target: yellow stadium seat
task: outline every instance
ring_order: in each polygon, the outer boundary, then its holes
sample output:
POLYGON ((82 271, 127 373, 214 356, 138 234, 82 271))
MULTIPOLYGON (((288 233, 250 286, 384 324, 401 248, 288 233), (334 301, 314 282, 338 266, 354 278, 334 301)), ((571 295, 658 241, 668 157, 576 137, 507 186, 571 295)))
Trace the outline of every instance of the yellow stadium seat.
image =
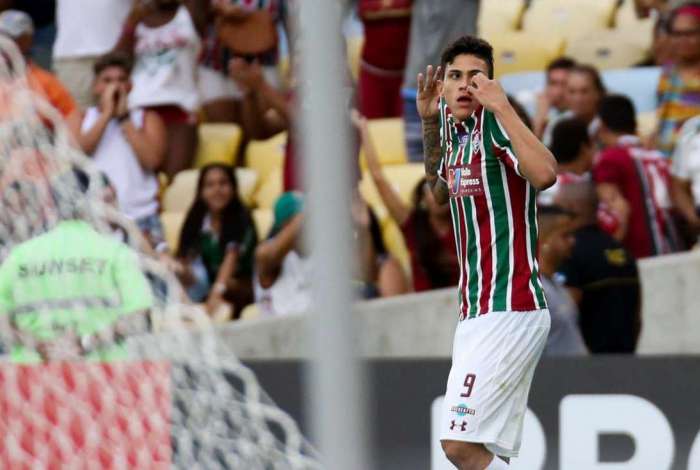
MULTIPOLYGON (((423 163, 410 163, 401 165, 388 165, 383 167, 383 171, 387 179, 393 187, 399 194, 404 203, 409 206, 413 206, 413 194, 416 184, 425 176, 423 163)), ((378 218, 382 221, 388 216, 384 204, 379 195, 371 177, 367 172, 364 172, 359 186, 359 190, 363 198, 374 211, 378 218)))
POLYGON ((612 24, 618 0, 534 0, 524 14, 523 21, 523 30, 531 34, 543 37, 562 36, 567 40, 594 30, 609 28, 612 24))
POLYGON ((231 165, 235 165, 237 155, 242 139, 242 131, 240 127, 234 124, 218 123, 204 123, 199 126, 199 137, 198 150, 195 158, 194 167, 199 168, 211 163, 222 163, 231 165))
MULTIPOLYGON (((385 165, 390 165, 403 164, 407 162, 404 131, 404 123, 402 118, 389 118, 385 119, 374 119, 368 121, 369 132, 375 147, 377 151, 380 164, 385 165)), ((364 156, 364 152, 360 152, 360 164, 362 169, 366 169, 366 164, 364 156)))
POLYGON ((185 220, 186 214, 183 212, 163 212, 160 216, 164 231, 166 241, 172 254, 176 254, 179 244, 179 239, 182 226, 185 220))
MULTIPOLYGON (((190 207, 196 196, 196 188, 199 176, 199 169, 191 169, 182 171, 176 175, 172 183, 165 191, 162 200, 163 210, 167 212, 186 212, 190 207)), ((256 187, 258 178, 255 170, 244 168, 236 168, 235 172, 239 195, 242 202, 249 207, 253 204, 256 187)))
POLYGON ((382 238, 389 253, 396 258, 404 270, 405 273, 411 278, 412 274, 410 260, 410 255, 405 243, 403 235, 398 225, 392 219, 387 219, 382 225, 382 238))
POLYGON ((488 40, 493 36, 504 32, 515 31, 519 28, 523 13, 526 5, 524 0, 493 0, 480 2, 477 23, 478 35, 488 40))
POLYGON ((272 209, 254 209, 252 212, 252 216, 259 242, 267 238, 272 227, 274 222, 274 214, 272 209))
POLYGON ((560 56, 563 52, 565 43, 563 38, 551 36, 543 37, 522 32, 499 34, 491 39, 494 50, 495 69, 497 78, 504 74, 543 70, 549 62, 560 56))
POLYGON ((283 186, 283 175, 282 168, 279 167, 272 170, 272 171, 259 186, 254 196, 254 203, 256 208, 272 208, 278 197, 282 194, 283 186))
POLYGON ((590 64, 601 70, 608 69, 626 68, 642 61, 647 57, 650 41, 643 41, 635 34, 631 34, 626 31, 613 29, 609 30, 593 31, 588 34, 577 37, 569 41, 566 50, 566 55, 574 58, 581 63, 590 64))
POLYGON ((284 161, 285 147, 287 140, 287 132, 282 132, 266 140, 249 142, 245 154, 245 166, 255 170, 259 176, 259 185, 263 184, 274 170, 283 166, 284 161))
POLYGON ((616 12, 614 19, 614 26, 616 29, 635 30, 640 33, 648 33, 644 36, 640 35, 638 39, 645 39, 652 36, 654 25, 654 19, 650 16, 647 18, 638 18, 635 6, 635 0, 624 0, 623 2, 616 12))
POLYGON ((359 74, 360 65, 362 49, 364 42, 364 36, 353 36, 346 39, 348 66, 352 77, 355 82, 357 82, 359 74))
POLYGON ((256 304, 251 304, 243 308, 240 315, 240 320, 248 320, 257 318, 261 317, 261 312, 256 304))

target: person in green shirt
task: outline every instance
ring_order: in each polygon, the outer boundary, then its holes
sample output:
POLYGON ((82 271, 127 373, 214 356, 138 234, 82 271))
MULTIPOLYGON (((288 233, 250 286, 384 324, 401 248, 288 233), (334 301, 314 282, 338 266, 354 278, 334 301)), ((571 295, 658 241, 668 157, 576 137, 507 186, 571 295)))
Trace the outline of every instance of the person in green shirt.
MULTIPOLYGON (((77 218, 78 211, 68 211, 71 216, 59 222, 49 231, 14 246, 0 266, 0 317, 5 335, 11 346, 11 358, 14 362, 29 363, 85 357, 92 360, 107 361, 126 358, 127 352, 122 343, 125 336, 148 330, 148 312, 153 303, 153 296, 149 282, 141 270, 136 254, 131 248, 109 236, 99 233, 88 223, 77 218)), ((63 205, 75 203, 62 201, 63 205)))

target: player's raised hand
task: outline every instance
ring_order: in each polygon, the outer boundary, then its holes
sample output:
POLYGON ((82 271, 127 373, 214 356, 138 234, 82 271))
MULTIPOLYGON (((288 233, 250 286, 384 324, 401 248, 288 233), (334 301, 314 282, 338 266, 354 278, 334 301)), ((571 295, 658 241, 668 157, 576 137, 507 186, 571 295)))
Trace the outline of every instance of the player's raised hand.
POLYGON ((442 73, 442 69, 439 65, 435 71, 432 65, 428 65, 426 69, 426 74, 418 73, 418 86, 416 102, 418 112, 422 120, 432 120, 437 118, 439 114, 439 104, 438 100, 442 86, 442 79, 440 78, 442 73))
POLYGON ((489 111, 495 112, 501 109, 505 106, 510 106, 506 94, 498 81, 489 78, 481 72, 473 77, 468 88, 469 93, 482 105, 489 111))

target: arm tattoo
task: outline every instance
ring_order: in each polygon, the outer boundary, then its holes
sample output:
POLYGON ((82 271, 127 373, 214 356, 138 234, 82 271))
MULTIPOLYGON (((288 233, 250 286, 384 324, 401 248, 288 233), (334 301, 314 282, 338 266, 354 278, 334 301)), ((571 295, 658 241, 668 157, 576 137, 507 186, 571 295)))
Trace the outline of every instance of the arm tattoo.
POLYGON ((433 121, 423 121, 422 125, 423 131, 424 158, 425 164, 426 179, 432 190, 438 203, 443 204, 447 202, 448 198, 448 193, 446 184, 438 176, 438 172, 442 158, 442 153, 440 137, 440 121, 437 119, 433 121))

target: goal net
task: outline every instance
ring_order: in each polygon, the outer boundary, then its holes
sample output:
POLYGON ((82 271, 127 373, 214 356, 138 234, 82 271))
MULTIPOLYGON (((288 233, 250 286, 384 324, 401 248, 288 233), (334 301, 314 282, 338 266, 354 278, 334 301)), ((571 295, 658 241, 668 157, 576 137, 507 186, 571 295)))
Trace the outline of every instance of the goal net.
POLYGON ((317 454, 302 437, 295 422, 268 398, 252 373, 212 331, 207 316, 188 303, 180 285, 147 246, 136 226, 105 201, 105 183, 88 158, 76 149, 60 116, 31 87, 26 78, 24 60, 13 43, 0 37, 0 333, 0 468, 15 469, 175 468, 228 469, 320 469, 317 454))

